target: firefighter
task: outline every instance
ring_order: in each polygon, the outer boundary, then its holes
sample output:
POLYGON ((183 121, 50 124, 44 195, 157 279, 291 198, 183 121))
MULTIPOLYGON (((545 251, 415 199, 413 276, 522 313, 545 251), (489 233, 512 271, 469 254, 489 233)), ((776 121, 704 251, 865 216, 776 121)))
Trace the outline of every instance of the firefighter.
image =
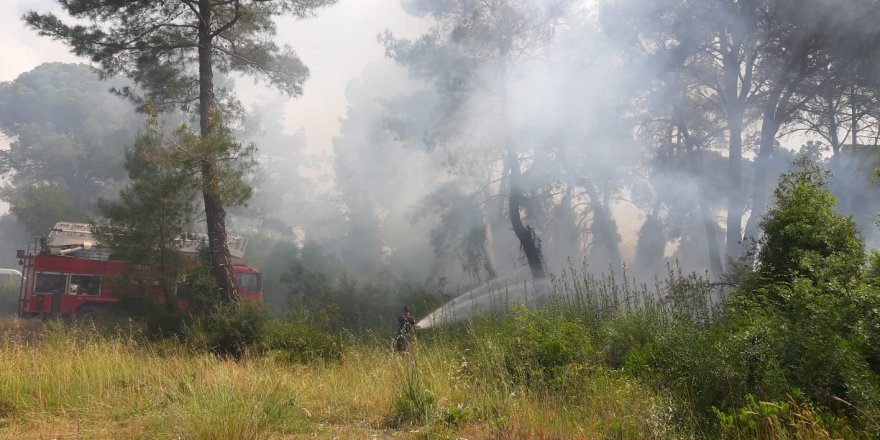
POLYGON ((398 352, 409 352, 414 336, 415 329, 419 327, 414 318, 410 307, 404 307, 403 311, 403 315, 397 318, 398 329, 395 339, 395 347, 398 352))

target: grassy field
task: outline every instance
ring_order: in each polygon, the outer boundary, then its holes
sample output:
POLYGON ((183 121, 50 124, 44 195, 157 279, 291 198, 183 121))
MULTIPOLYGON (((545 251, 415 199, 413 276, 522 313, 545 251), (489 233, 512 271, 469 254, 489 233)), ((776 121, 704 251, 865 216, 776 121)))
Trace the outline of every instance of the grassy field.
POLYGON ((731 313, 721 316, 710 299, 715 296, 711 285, 699 277, 674 274, 653 288, 571 273, 555 280, 553 302, 540 308, 515 307, 507 312, 421 331, 411 353, 393 353, 388 336, 340 333, 303 314, 276 320, 257 305, 223 308, 190 322, 177 337, 160 336, 130 321, 99 329, 90 325, 0 318, 0 438, 69 439, 296 439, 300 438, 599 439, 676 439, 680 438, 773 439, 860 439, 880 436, 877 377, 871 347, 815 320, 787 321, 782 314, 731 313), (246 341, 240 350, 229 341, 246 341))
POLYGON ((550 392, 503 380, 495 365, 478 365, 493 360, 484 353, 475 357, 443 337, 420 341, 412 354, 392 354, 384 342, 351 344, 337 361, 302 364, 274 360, 271 355, 252 356, 236 361, 194 351, 183 344, 171 341, 147 342, 126 332, 101 337, 91 328, 13 320, 5 319, 0 356, 0 433, 7 438, 169 438, 208 439, 319 438, 666 438, 676 432, 669 425, 665 400, 635 380, 601 367, 584 365, 581 371, 573 372, 564 387, 578 392, 550 392))

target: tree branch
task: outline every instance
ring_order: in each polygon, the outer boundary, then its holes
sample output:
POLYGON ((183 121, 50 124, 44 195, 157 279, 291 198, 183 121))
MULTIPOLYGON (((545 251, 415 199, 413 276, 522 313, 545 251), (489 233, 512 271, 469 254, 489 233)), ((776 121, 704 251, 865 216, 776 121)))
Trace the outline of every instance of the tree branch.
POLYGON ((214 31, 215 32, 210 33, 210 37, 212 38, 224 32, 234 25, 238 21, 241 16, 240 8, 241 4, 240 0, 234 0, 234 14, 232 19, 214 31))

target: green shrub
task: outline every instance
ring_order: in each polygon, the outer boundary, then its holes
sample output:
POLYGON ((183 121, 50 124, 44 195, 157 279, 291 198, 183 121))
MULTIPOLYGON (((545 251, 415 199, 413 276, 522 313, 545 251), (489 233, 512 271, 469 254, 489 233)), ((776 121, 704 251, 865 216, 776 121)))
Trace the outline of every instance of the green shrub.
POLYGON ((191 328, 191 339, 214 353, 239 358, 253 346, 261 340, 264 329, 270 318, 270 312, 261 305, 248 301, 218 305, 209 313, 197 319, 191 328))
POLYGON ((793 392, 787 377, 787 367, 784 352, 785 348, 790 345, 792 336, 790 323, 776 316, 763 316, 755 314, 748 325, 738 329, 727 329, 724 335, 718 339, 719 372, 718 377, 724 381, 727 388, 726 400, 716 403, 725 407, 737 406, 745 404, 749 395, 754 394, 765 400, 782 400, 788 394, 793 392))
POLYGON ((588 362, 595 352, 587 328, 580 322, 567 316, 555 306, 536 311, 521 308, 514 311, 513 319, 508 321, 501 338, 502 350, 505 355, 505 362, 507 370, 514 378, 532 386, 546 385, 556 389, 565 383, 567 367, 572 364, 588 362))
POLYGON ((391 413, 386 422, 391 427, 399 427, 409 424, 425 424, 431 421, 434 415, 437 400, 434 394, 423 380, 420 371, 414 366, 410 366, 404 373, 399 393, 393 400, 391 413))
MULTIPOLYGON (((731 332, 721 344, 727 369, 737 376, 734 388, 766 400, 783 400, 788 393, 800 395, 819 408, 849 417, 864 426, 875 426, 880 405, 880 376, 878 372, 878 326, 877 263, 880 257, 871 255, 872 266, 865 270, 866 257, 862 242, 851 218, 840 216, 834 209, 835 202, 827 187, 827 175, 814 165, 799 159, 793 172, 782 176, 775 192, 775 204, 761 222, 764 232, 757 254, 756 269, 732 295, 727 312, 726 322, 731 332)), ((733 406, 747 405, 739 399, 733 399, 733 406)))
POLYGON ((656 342, 642 347, 628 358, 628 362, 637 362, 637 365, 626 364, 627 370, 636 372, 647 381, 662 389, 669 390, 680 404, 677 410, 682 422, 705 421, 711 414, 710 407, 721 406, 732 391, 724 374, 733 372, 725 372, 723 368, 719 341, 724 337, 723 329, 716 325, 702 327, 684 323, 676 323, 665 327, 656 342))
MULTIPOLYGON (((866 259, 864 247, 853 218, 841 216, 835 209, 836 202, 828 187, 829 174, 804 157, 795 160, 795 170, 780 177, 778 186, 774 192, 774 207, 762 218, 761 225, 764 234, 760 241, 757 257, 758 268, 757 275, 762 282, 781 281, 789 282, 798 277, 806 278, 816 282, 823 281, 844 287, 848 286, 862 274, 866 259)), ((778 298, 766 297, 771 302, 778 298)))
POLYGON ((344 334, 332 334, 326 329, 321 328, 303 319, 285 321, 271 321, 265 328, 262 339, 263 349, 272 357, 283 361, 305 363, 317 360, 328 361, 339 359, 342 355, 348 341, 344 334))
POLYGON ((659 336, 663 329, 663 324, 658 314, 649 310, 638 310, 627 314, 620 314, 609 320, 600 327, 598 335, 602 358, 605 364, 613 368, 620 368, 625 366, 636 371, 642 369, 650 360, 646 358, 647 354, 656 343, 659 336))
POLYGON ((767 397, 785 396, 789 389, 781 365, 781 351, 785 334, 781 332, 782 324, 756 316, 752 326, 735 332, 726 322, 698 324, 676 320, 664 320, 646 312, 627 315, 620 315, 606 322, 599 331, 600 340, 605 348, 602 354, 608 366, 619 368, 671 393, 678 405, 674 409, 680 423, 706 425, 714 420, 713 407, 725 409, 744 404, 748 392, 767 397))
POLYGON ((841 419, 817 411, 808 404, 800 403, 790 396, 787 400, 773 401, 760 400, 749 394, 743 406, 724 412, 713 408, 719 428, 719 437, 725 439, 740 439, 744 438, 765 439, 778 439, 782 438, 807 439, 851 438, 856 436, 841 419))
POLYGON ((865 286, 854 293, 852 299, 856 309, 860 311, 852 326, 852 339, 856 348, 865 355, 866 359, 874 372, 880 374, 880 289, 874 286, 865 286))
POLYGON ((474 412, 473 407, 460 403, 455 406, 448 407, 444 410, 442 418, 444 424, 453 427, 457 427, 465 424, 471 421, 474 417, 474 412))
POLYGON ((157 308, 142 317, 143 325, 142 327, 145 334, 149 339, 154 340, 169 337, 185 336, 191 317, 186 313, 179 310, 170 310, 163 308, 157 308))

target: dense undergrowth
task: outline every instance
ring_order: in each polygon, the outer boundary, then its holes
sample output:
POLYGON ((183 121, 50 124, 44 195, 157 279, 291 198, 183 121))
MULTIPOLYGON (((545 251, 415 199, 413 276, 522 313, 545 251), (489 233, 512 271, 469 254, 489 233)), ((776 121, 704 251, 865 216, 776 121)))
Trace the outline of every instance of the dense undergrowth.
POLYGON ((837 215, 820 170, 802 161, 797 171, 783 177, 776 194, 776 204, 762 223, 765 234, 749 261, 742 262, 728 281, 716 284, 671 268, 667 277, 650 287, 573 268, 553 280, 552 298, 541 308, 521 305, 502 313, 422 330, 411 354, 394 354, 388 337, 347 331, 332 319, 333 311, 299 312, 278 319, 254 304, 218 307, 163 334, 133 321, 103 331, 90 325, 9 321, 0 344, 0 432, 14 437, 141 438, 364 438, 369 436, 432 438, 708 438, 824 439, 880 437, 880 254, 866 255, 851 220, 837 215))

